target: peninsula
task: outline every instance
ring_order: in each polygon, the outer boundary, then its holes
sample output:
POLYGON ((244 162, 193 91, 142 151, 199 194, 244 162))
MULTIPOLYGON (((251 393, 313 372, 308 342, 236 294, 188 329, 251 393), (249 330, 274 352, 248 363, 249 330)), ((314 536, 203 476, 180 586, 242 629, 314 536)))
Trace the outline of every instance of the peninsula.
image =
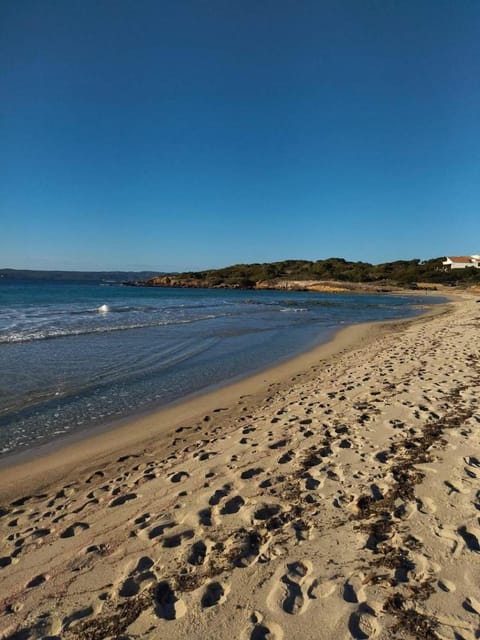
POLYGON ((157 287, 213 288, 309 290, 327 292, 388 292, 400 289, 434 288, 443 286, 480 284, 480 269, 472 267, 453 271, 444 265, 444 256, 423 261, 418 259, 397 261, 375 265, 365 262, 351 262, 341 258, 332 258, 314 261, 302 260, 288 260, 270 263, 240 264, 218 269, 172 274, 160 274, 135 284, 142 286, 157 287))

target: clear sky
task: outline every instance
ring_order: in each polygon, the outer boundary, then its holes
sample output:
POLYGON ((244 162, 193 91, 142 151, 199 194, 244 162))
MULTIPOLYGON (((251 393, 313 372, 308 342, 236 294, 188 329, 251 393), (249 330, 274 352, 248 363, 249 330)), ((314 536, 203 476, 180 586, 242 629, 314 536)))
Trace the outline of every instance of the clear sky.
POLYGON ((335 256, 374 262, 480 252, 480 3, 476 0, 195 0, 1 0, 0 13, 0 267, 80 269, 136 269, 183 270, 294 258, 317 259, 335 256))

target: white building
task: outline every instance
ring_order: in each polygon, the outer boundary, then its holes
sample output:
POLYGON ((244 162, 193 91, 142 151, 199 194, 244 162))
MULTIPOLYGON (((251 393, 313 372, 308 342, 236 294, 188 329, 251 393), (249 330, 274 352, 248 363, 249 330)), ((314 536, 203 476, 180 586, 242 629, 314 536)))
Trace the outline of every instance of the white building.
POLYGON ((462 269, 470 267, 480 268, 480 255, 473 255, 471 256, 451 256, 445 258, 447 259, 441 263, 446 267, 452 269, 462 269))

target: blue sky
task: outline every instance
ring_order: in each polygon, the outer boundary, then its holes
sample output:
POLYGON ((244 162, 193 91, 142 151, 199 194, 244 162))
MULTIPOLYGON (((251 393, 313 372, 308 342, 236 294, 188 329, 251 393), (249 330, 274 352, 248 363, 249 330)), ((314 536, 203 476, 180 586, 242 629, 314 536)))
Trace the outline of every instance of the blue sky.
POLYGON ((480 252, 480 43, 480 3, 474 1, 264 0, 207 1, 3 0, 0 4, 0 143, 0 267, 83 269, 194 269, 295 258, 318 259, 334 256, 373 262, 480 252))

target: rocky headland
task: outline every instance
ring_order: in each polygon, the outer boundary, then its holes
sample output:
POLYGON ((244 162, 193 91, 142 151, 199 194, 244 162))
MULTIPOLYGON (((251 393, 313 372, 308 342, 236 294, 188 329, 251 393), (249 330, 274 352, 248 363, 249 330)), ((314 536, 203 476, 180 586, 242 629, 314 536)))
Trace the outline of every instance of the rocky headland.
POLYGON ((350 262, 341 258, 331 258, 324 260, 311 261, 303 260, 288 260, 271 263, 238 264, 219 269, 169 274, 159 274, 135 283, 137 286, 156 287, 232 289, 261 290, 269 289, 278 290, 314 291, 340 293, 356 292, 361 293, 382 293, 420 289, 442 289, 446 287, 450 292, 452 286, 465 288, 480 285, 480 269, 459 269, 452 271, 443 266, 443 258, 436 258, 429 260, 403 260, 376 265, 362 262, 350 262))

